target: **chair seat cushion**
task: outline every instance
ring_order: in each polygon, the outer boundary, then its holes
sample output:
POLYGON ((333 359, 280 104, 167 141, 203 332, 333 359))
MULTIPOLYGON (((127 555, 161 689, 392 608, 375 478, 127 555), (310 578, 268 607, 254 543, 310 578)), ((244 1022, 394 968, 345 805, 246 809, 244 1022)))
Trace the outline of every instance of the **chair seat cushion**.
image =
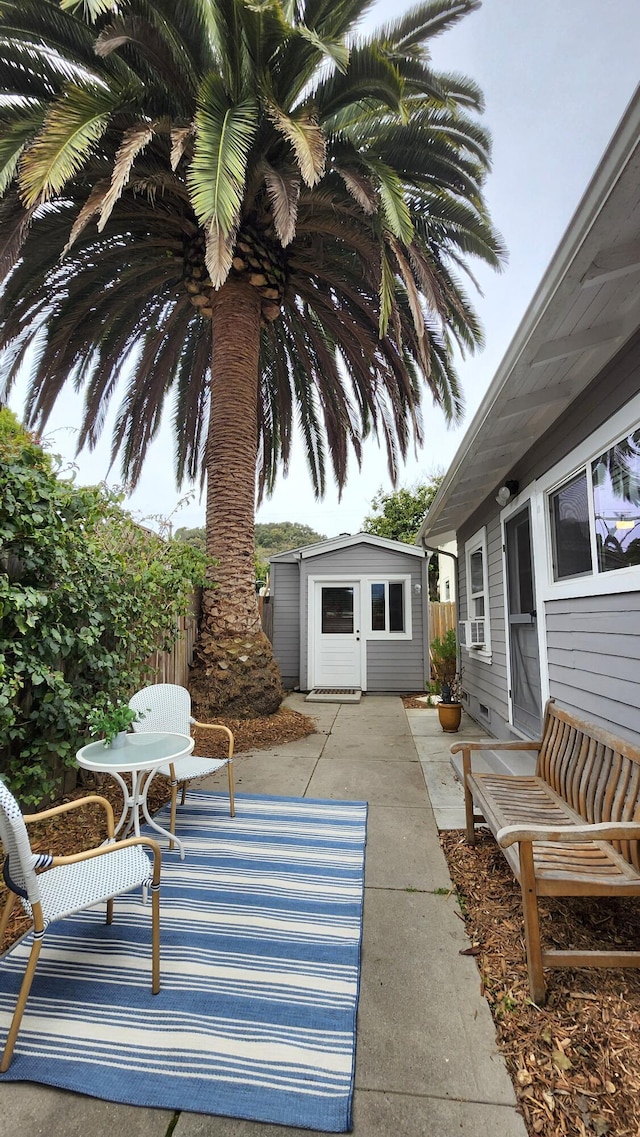
MULTIPOLYGON (((228 758, 219 759, 209 758, 202 758, 191 755, 176 760, 174 764, 175 771, 178 782, 185 782, 210 775, 228 764, 228 758)), ((159 772, 168 777, 171 776, 170 764, 159 767, 159 772)))
POLYGON ((151 880, 152 866, 147 854, 141 846, 127 846, 104 855, 73 864, 57 866, 39 875, 38 882, 45 926, 53 921, 137 887, 151 880))

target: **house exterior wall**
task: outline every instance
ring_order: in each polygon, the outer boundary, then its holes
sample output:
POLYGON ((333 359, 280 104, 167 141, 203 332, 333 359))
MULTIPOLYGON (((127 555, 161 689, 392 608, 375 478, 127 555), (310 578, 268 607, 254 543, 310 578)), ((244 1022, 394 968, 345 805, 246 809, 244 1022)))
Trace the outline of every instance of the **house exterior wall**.
POLYGON ((457 554, 457 543, 453 541, 442 545, 443 552, 449 552, 454 556, 438 556, 438 600, 442 603, 455 602, 457 598, 456 577, 456 562, 454 558, 457 554))
MULTIPOLYGON (((640 743, 640 568, 626 571, 626 581, 617 573, 605 574, 607 593, 599 593, 595 577, 582 578, 575 587, 569 582, 562 588, 550 586, 547 567, 548 537, 545 533, 547 504, 546 493, 557 467, 570 472, 574 456, 577 469, 593 435, 606 437, 610 424, 613 442, 616 430, 635 429, 640 419, 640 336, 632 340, 547 433, 519 462, 509 476, 520 482, 516 507, 529 498, 532 511, 535 580, 538 588, 543 699, 548 694, 579 715, 640 743)), ((459 614, 463 620, 467 614, 467 577, 464 553, 465 543, 486 526, 489 576, 489 601, 491 628, 491 661, 462 648, 463 686, 469 713, 495 735, 510 736, 502 523, 507 514, 494 501, 495 491, 457 535, 460 553, 459 614)))
POLYGON ((300 610, 300 577, 298 563, 272 562, 270 570, 270 594, 273 607, 273 651, 281 673, 283 684, 288 690, 298 685, 300 670, 300 637, 299 632, 300 610))
MULTIPOLYGON (((345 580, 405 576, 409 578, 408 594, 411 613, 411 639, 366 639, 366 688, 370 692, 407 692, 425 689, 428 662, 425 651, 426 611, 426 558, 362 543, 304 558, 297 562, 272 562, 272 588, 274 607, 274 652, 286 686, 299 686, 303 690, 309 690, 308 652, 309 648, 309 578, 329 576, 345 580)), ((366 638, 366 624, 361 635, 366 638)), ((368 599, 363 595, 363 606, 368 599)))

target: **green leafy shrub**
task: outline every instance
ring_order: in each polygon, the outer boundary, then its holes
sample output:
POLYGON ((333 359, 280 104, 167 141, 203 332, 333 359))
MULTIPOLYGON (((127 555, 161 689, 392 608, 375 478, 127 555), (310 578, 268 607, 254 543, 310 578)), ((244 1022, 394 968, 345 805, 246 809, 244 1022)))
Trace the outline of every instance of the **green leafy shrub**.
POLYGON ((146 661, 153 650, 168 650, 175 638, 178 617, 189 612, 194 587, 203 582, 206 559, 202 553, 180 542, 166 542, 137 526, 120 507, 118 495, 101 487, 76 487, 56 473, 54 462, 9 410, 0 408, 0 771, 24 805, 35 804, 62 791, 65 769, 73 765, 76 749, 86 740, 89 713, 128 698, 146 679, 146 661))
POLYGON ((449 629, 442 638, 434 638, 430 645, 431 669, 436 681, 437 690, 444 702, 459 702, 461 695, 461 677, 458 671, 457 658, 457 642, 455 629, 449 629))

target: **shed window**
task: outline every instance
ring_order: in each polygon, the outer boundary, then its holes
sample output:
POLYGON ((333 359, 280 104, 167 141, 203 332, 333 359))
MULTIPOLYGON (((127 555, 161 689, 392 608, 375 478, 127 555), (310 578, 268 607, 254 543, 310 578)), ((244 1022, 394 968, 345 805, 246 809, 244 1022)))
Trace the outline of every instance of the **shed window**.
POLYGON ((354 587, 322 587, 322 620, 321 627, 323 635, 352 635, 354 630, 354 587))
POLYGON ((372 582, 370 586, 371 606, 371 631, 384 634, 405 634, 407 630, 405 580, 390 580, 372 582))

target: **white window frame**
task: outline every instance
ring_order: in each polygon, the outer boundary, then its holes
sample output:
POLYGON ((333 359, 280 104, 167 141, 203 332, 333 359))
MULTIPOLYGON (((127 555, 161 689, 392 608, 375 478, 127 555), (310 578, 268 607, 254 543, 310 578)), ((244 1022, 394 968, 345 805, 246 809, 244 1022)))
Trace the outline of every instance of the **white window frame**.
POLYGON ((410 575, 383 574, 363 578, 363 585, 364 593, 363 608, 367 611, 363 622, 366 628, 365 633, 367 640, 412 640, 412 579, 410 575), (385 615, 388 623, 388 587, 389 583, 401 583, 403 587, 405 627, 403 632, 380 631, 372 629, 372 616, 371 585, 376 584, 383 584, 385 589, 385 615))
POLYGON ((490 616, 488 577, 487 530, 485 525, 473 535, 465 544, 466 603, 467 607, 467 620, 481 618, 485 620, 485 644, 484 648, 470 648, 465 644, 461 645, 469 656, 490 664, 492 658, 491 643, 490 616), (471 556, 480 550, 482 554, 484 615, 479 618, 471 609, 471 556))
POLYGON ((593 572, 555 581, 553 570, 553 537, 549 502, 551 495, 572 478, 586 469, 592 560, 592 570, 597 564, 594 509, 589 464, 622 439, 640 427, 640 395, 635 397, 545 474, 537 483, 539 511, 544 520, 544 556, 537 561, 542 567, 540 586, 543 601, 612 594, 640 590, 640 564, 606 572, 593 572))

